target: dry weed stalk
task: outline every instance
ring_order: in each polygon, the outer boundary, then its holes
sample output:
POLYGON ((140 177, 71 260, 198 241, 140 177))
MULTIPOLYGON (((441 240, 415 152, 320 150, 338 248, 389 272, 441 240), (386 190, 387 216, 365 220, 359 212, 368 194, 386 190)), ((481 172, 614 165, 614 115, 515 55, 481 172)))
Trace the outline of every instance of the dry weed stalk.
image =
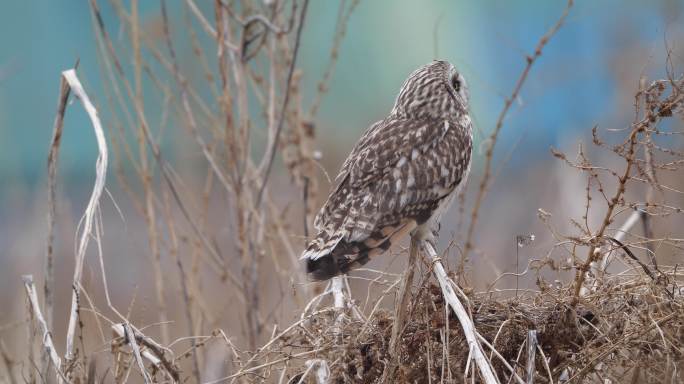
POLYGON ((418 241, 412 237, 410 243, 407 267, 400 281, 400 285, 395 306, 394 321, 389 345, 390 355, 392 357, 384 371, 381 382, 387 382, 389 377, 393 377, 397 368, 400 351, 401 338, 406 321, 407 313, 412 297, 411 292, 418 254, 420 245, 418 241))
MULTIPOLYGON (((85 211, 82 221, 83 225, 78 245, 76 249, 74 273, 72 288, 71 308, 66 338, 65 364, 70 367, 76 359, 74 348, 74 339, 76 335, 76 327, 79 320, 81 281, 85 259, 85 255, 90 239, 94 236, 93 227, 95 222, 99 216, 99 201, 104 189, 106 177, 108 157, 108 152, 103 128, 96 109, 81 84, 74 69, 63 71, 62 76, 75 96, 80 99, 92 123, 99 151, 96 163, 96 177, 92 193, 85 211)), ((60 93, 64 94, 62 86, 60 93)))
MULTIPOLYGON (((46 325, 49 330, 53 330, 54 302, 54 233, 56 211, 56 196, 57 164, 64 123, 64 117, 70 92, 70 88, 64 77, 60 77, 60 89, 58 99, 58 105, 54 123, 47 164, 48 170, 48 192, 47 207, 48 211, 47 216, 48 225, 47 234, 47 243, 44 268, 44 288, 43 286, 46 325)), ((48 355, 44 352, 41 361, 43 368, 42 375, 47 377, 48 373, 46 370, 48 355)))

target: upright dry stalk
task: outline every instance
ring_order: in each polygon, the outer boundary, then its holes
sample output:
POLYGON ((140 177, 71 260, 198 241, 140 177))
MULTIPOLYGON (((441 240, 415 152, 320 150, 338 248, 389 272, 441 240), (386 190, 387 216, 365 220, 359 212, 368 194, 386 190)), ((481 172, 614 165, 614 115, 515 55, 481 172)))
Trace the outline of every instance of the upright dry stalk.
MULTIPOLYGON (((227 143, 233 147, 229 152, 229 165, 233 172, 233 189, 236 208, 235 213, 237 225, 237 231, 236 238, 240 255, 240 260, 242 276, 241 286, 245 297, 245 323, 247 330, 247 337, 250 349, 256 348, 262 325, 259 320, 258 259, 253 239, 252 216, 254 212, 248 208, 252 207, 250 185, 245 181, 252 155, 248 145, 250 125, 248 98, 247 70, 244 59, 244 43, 237 55, 234 51, 225 56, 225 50, 221 47, 218 53, 219 66, 223 70, 227 70, 227 56, 231 64, 237 104, 237 130, 231 109, 235 106, 227 104, 234 99, 228 94, 229 78, 227 73, 221 74, 224 93, 222 106, 223 112, 226 116, 225 130, 227 143)), ((230 39, 232 32, 229 27, 227 10, 220 1, 216 0, 215 7, 218 41, 230 39)), ((244 25, 243 32, 247 29, 244 25)))
POLYGON ((98 146, 98 157, 96 163, 96 177, 92 193, 84 214, 83 224, 80 239, 77 247, 72 285, 72 295, 70 316, 67 330, 65 358, 67 365, 75 360, 74 345, 74 339, 79 316, 79 298, 81 287, 81 280, 87 247, 92 233, 93 225, 99 206, 99 201, 105 186, 108 156, 108 151, 102 126, 97 111, 80 82, 74 69, 70 69, 61 73, 75 95, 80 99, 92 123, 98 146))
MULTIPOLYGON (((163 194, 164 213, 170 239, 169 251, 171 258, 175 262, 178 269, 184 307, 184 311, 187 323, 188 334, 193 334, 195 327, 195 323, 192 312, 192 298, 189 287, 189 282, 181 260, 178 254, 179 245, 176 230, 176 225, 171 212, 169 195, 166 189, 163 194)), ((193 354, 193 374, 197 382, 201 381, 199 366, 199 358, 197 354, 193 354)), ((192 337, 191 342, 192 348, 196 348, 196 341, 192 337)))
POLYGON ((290 97, 290 90, 301 39, 302 32, 308 6, 308 0, 303 0, 302 8, 297 29, 291 61, 289 66, 282 105, 280 111, 280 116, 276 128, 273 140, 265 155, 268 160, 263 175, 257 196, 255 205, 258 210, 261 203, 275 157, 277 147, 284 122, 290 97))
MULTIPOLYGON (((53 330, 54 302, 54 229, 56 217, 56 205, 57 165, 67 103, 70 92, 70 88, 64 78, 60 76, 60 87, 57 111, 54 122, 49 154, 47 163, 48 171, 48 210, 47 219, 48 223, 47 238, 47 243, 44 268, 44 304, 46 325, 49 330, 53 330)), ((44 369, 43 374, 46 374, 47 361, 48 355, 44 353, 41 359, 44 369)))
POLYGON ((138 4, 138 0, 131 0, 131 42, 134 58, 134 99, 138 128, 138 140, 140 173, 143 189, 145 206, 145 220, 147 224, 148 239, 151 253, 151 262, 154 275, 156 296, 158 308, 160 328, 163 342, 167 344, 170 340, 166 310, 165 290, 161 267, 161 255, 159 247, 159 235, 157 229, 157 222, 154 204, 154 192, 152 188, 152 181, 153 177, 148 164, 147 144, 145 140, 146 122, 141 72, 142 68, 138 4))
POLYGON ((336 276, 331 279, 329 286, 329 291, 333 298, 333 307, 336 313, 335 314, 336 317, 333 329, 333 333, 337 336, 340 336, 341 328, 345 315, 344 311, 346 306, 344 294, 344 279, 347 277, 341 276, 336 276))
POLYGON ((379 381, 384 384, 393 377, 397 367, 401 360, 401 337, 406 321, 408 309, 411 299, 411 288, 416 265, 417 257, 419 250, 419 241, 412 236, 410 244, 409 257, 407 268, 401 279, 401 284, 395 306, 395 314, 389 346, 389 353, 391 360, 386 366, 383 373, 383 378, 379 381))
POLYGON ((134 358, 137 364, 141 374, 146 384, 151 384, 152 380, 149 374, 145 368, 145 365, 134 333, 131 328, 129 324, 124 323, 122 326, 124 330, 126 340, 127 340, 133 351, 134 358))
POLYGON ((529 330, 526 345, 527 343, 527 362, 526 369, 527 379, 526 384, 534 384, 535 364, 535 358, 537 346, 537 330, 529 330))

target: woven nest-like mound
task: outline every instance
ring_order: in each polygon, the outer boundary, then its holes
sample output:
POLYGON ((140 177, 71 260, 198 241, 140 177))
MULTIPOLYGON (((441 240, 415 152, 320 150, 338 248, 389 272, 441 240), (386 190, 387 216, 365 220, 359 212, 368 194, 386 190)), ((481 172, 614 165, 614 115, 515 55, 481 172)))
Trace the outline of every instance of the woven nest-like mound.
MULTIPOLYGON (((577 304, 573 305, 573 290, 559 287, 513 299, 498 299, 492 294, 469 294, 468 307, 478 332, 497 352, 483 342, 483 348, 490 360, 500 382, 508 382, 513 368, 521 380, 526 380, 528 359, 527 345, 529 330, 536 330, 536 342, 533 371, 535 382, 605 382, 636 382, 681 383, 684 366, 684 300, 673 284, 658 283, 638 277, 628 281, 607 280, 599 284, 593 292, 582 296, 577 304)), ((393 323, 392 313, 378 309, 365 320, 349 311, 342 314, 328 308, 316 312, 272 346, 280 354, 292 356, 302 351, 318 351, 306 356, 307 364, 303 365, 300 373, 290 378, 290 382, 298 382, 314 360, 324 364, 331 383, 373 383, 378 381, 390 359, 388 349, 393 323)), ((469 349, 458 320, 451 311, 445 311, 445 302, 438 286, 428 282, 414 297, 409 310, 409 319, 402 334, 398 369, 389 382, 404 383, 463 382, 465 374, 471 377, 475 363, 469 363, 469 349)), ((316 383, 315 375, 307 375, 302 382, 316 383)))

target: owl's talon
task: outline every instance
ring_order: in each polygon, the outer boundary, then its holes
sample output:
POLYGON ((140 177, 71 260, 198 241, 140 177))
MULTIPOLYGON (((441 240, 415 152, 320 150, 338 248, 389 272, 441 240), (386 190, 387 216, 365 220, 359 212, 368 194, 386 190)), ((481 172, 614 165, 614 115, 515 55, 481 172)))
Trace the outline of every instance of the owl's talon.
POLYGON ((423 240, 431 245, 433 249, 437 250, 438 231, 433 230, 431 231, 430 231, 428 236, 426 236, 423 240))
POLYGON ((436 239, 438 239, 439 235, 439 232, 441 228, 441 223, 437 223, 436 226, 436 228, 433 228, 431 232, 432 232, 433 237, 436 239))

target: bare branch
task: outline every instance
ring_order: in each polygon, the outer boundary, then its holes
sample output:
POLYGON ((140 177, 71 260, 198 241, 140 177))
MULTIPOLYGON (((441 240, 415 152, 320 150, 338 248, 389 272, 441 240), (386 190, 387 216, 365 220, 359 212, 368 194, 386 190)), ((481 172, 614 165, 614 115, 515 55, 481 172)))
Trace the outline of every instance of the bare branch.
POLYGON ((45 263, 44 291, 45 299, 45 318, 48 329, 52 329, 53 325, 54 299, 54 229, 56 217, 56 191, 57 165, 67 103, 70 92, 70 89, 65 79, 60 76, 60 87, 57 112, 53 126, 53 130, 47 164, 48 168, 48 213, 47 217, 48 221, 47 248, 46 246, 45 263))
POLYGON ((283 101, 273 140, 266 152, 265 157, 267 159, 266 167, 263 171, 263 175, 261 183, 255 203, 257 209, 260 207, 263 196, 273 164, 275 157, 276 151, 284 122, 290 97, 290 91, 301 39, 302 32, 308 6, 308 0, 303 0, 303 3, 296 34, 294 46, 286 80, 283 101))

